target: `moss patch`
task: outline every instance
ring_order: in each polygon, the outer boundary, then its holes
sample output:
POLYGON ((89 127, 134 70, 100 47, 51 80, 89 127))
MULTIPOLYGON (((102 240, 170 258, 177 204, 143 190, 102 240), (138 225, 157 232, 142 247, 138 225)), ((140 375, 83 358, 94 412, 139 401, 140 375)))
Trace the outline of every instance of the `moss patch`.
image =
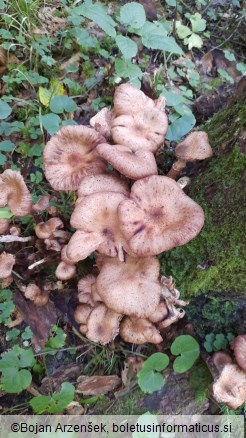
POLYGON ((189 196, 203 207, 205 214, 205 225, 200 235, 188 244, 163 254, 161 258, 161 269, 163 274, 173 276, 176 282, 177 287, 189 297, 195 296, 201 293, 228 291, 240 292, 245 290, 244 272, 246 267, 245 222, 245 214, 243 205, 245 205, 246 157, 242 151, 239 139, 246 120, 246 109, 239 104, 216 115, 202 128, 208 132, 215 155, 206 164, 201 174, 194 178, 188 191, 189 196))

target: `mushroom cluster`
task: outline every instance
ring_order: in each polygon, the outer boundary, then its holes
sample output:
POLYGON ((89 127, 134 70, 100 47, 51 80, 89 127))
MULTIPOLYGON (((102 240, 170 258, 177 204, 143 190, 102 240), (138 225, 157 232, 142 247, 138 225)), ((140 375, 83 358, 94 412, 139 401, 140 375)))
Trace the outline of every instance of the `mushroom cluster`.
MULTIPOLYGON (((171 278, 160 277, 160 266, 156 255, 185 244, 198 235, 204 224, 204 214, 202 208, 185 194, 173 175, 167 176, 159 176, 154 155, 163 144, 168 127, 168 120, 165 110, 165 97, 153 100, 130 84, 122 84, 116 90, 114 97, 114 106, 112 111, 105 108, 90 120, 91 127, 81 126, 65 126, 47 142, 44 152, 44 164, 46 177, 55 190, 77 190, 77 199, 70 221, 71 225, 76 231, 61 252, 61 261, 56 270, 57 277, 64 281, 75 275, 77 263, 96 252, 97 275, 87 275, 80 280, 78 286, 78 305, 75 311, 75 320, 79 324, 81 332, 94 342, 105 344, 113 340, 118 333, 126 341, 138 344, 148 342, 159 343, 163 340, 159 330, 165 328, 183 316, 185 312, 180 306, 188 304, 179 299, 179 292, 175 287, 171 278), (108 163, 113 167, 113 171, 108 171, 108 163)), ((197 159, 196 149, 206 149, 207 136, 204 132, 190 134, 193 152, 197 159)), ((178 156, 182 156, 182 164, 192 154, 184 141, 177 146, 178 156)), ((39 230, 46 233, 50 223, 40 225, 39 230)), ((211 149, 209 145, 209 153, 203 152, 201 159, 211 155, 211 149)))

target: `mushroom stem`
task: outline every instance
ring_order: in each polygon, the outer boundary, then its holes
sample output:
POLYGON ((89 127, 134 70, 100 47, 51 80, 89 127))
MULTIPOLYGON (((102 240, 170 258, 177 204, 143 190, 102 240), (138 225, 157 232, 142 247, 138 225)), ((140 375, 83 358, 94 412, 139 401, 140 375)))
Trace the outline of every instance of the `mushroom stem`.
POLYGON ((186 164, 186 162, 179 159, 178 160, 174 162, 171 168, 167 174, 166 176, 172 179, 176 180, 176 178, 180 175, 181 171, 185 168, 186 164))
POLYGON ((0 242, 3 243, 7 243, 17 241, 22 242, 26 242, 32 240, 32 236, 25 237, 21 237, 12 235, 6 235, 4 236, 0 236, 0 242))

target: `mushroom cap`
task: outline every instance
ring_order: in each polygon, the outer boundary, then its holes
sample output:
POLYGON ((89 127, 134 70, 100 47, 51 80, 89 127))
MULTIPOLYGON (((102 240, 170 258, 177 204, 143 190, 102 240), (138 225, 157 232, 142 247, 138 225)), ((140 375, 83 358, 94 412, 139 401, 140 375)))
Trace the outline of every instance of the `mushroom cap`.
POLYGON ((38 213, 45 211, 49 206, 50 201, 51 197, 48 195, 44 195, 46 196, 42 196, 33 206, 32 209, 38 213))
POLYGON ((65 126, 49 140, 44 149, 44 164, 46 177, 53 189, 67 191, 77 189, 81 181, 84 176, 104 173, 106 169, 106 165, 96 153, 96 147, 103 139, 101 135, 93 129, 83 126, 65 126))
POLYGON ((246 370, 246 335, 239 335, 241 336, 237 336, 232 342, 232 349, 233 347, 235 357, 238 364, 245 372, 246 370))
POLYGON ((178 159, 182 161, 189 161, 202 160, 210 157, 214 154, 210 145, 207 133, 203 131, 196 131, 198 132, 193 132, 188 135, 183 141, 176 146, 175 150, 175 154, 178 159))
POLYGON ((122 174, 129 178, 134 180, 143 178, 147 176, 156 174, 158 173, 157 166, 153 153, 146 150, 142 150, 132 151, 129 147, 122 145, 117 145, 101 144, 97 146, 98 154, 104 159, 109 162, 112 166, 122 174))
POLYGON ((35 228, 35 232, 38 238, 42 239, 46 239, 50 238, 55 230, 59 228, 63 228, 64 225, 61 219, 57 217, 54 217, 45 222, 41 222, 37 224, 35 228))
POLYGON ((4 234, 8 230, 10 225, 10 221, 7 219, 0 219, 0 234, 4 234))
POLYGON ((129 317, 125 317, 120 325, 120 335, 124 341, 136 344, 143 344, 147 342, 155 344, 159 344, 163 340, 159 332, 156 328, 151 322, 146 319, 134 319, 129 317))
POLYGON ((213 388, 214 395, 217 401, 225 403, 231 407, 232 409, 236 409, 242 405, 246 400, 246 375, 237 365, 233 364, 228 364, 224 366, 224 367, 218 380, 214 383, 213 388))
POLYGON ((198 235, 204 223, 204 214, 202 209, 199 205, 186 195, 177 183, 170 178, 163 176, 156 176, 154 175, 135 182, 132 187, 130 198, 122 201, 118 208, 118 215, 122 232, 131 250, 139 256, 148 256, 158 254, 171 249, 185 244, 198 235))
POLYGON ((67 264, 63 261, 61 261, 57 267, 55 273, 55 274, 58 279, 62 281, 66 281, 72 278, 76 273, 76 266, 71 264, 67 264))
POLYGON ((105 107, 100 110, 95 116, 90 119, 90 123, 91 127, 95 129, 98 132, 104 137, 109 140, 111 136, 111 127, 114 116, 113 112, 109 110, 109 109, 105 107))
POLYGON ((114 176, 105 174, 105 175, 88 176, 83 178, 78 188, 78 202, 86 196, 96 193, 103 192, 117 192, 122 193, 126 196, 130 195, 129 194, 129 189, 127 184, 123 181, 119 179, 114 176))
POLYGON ((100 302, 101 300, 99 296, 97 296, 96 281, 96 276, 92 274, 88 274, 79 280, 78 285, 78 301, 81 303, 87 303, 93 306, 98 299, 97 299, 98 297, 100 302))
POLYGON ((213 352, 212 358, 214 365, 220 374, 225 365, 232 363, 232 359, 230 355, 222 351, 218 351, 214 353, 213 352))
POLYGON ((68 265, 71 264, 69 265, 74 265, 74 262, 70 259, 69 258, 67 255, 67 245, 66 245, 62 248, 61 255, 61 261, 68 265))
POLYGON ((94 308, 90 314, 87 323, 87 332, 86 334, 87 338, 95 342, 99 343, 103 345, 107 344, 115 338, 119 332, 119 328, 120 320, 122 319, 122 315, 115 312, 109 309, 103 304, 100 304, 94 308))
POLYGON ((25 216, 31 213, 32 207, 32 200, 31 195, 26 185, 22 176, 19 172, 8 169, 0 176, 0 207, 5 207, 3 206, 8 205, 10 210, 14 215, 19 216, 25 216))
POLYGON ((32 283, 26 287, 24 294, 26 298, 32 301, 34 301, 40 294, 41 296, 41 291, 39 287, 36 284, 32 283))
POLYGON ((115 118, 112 124, 112 137, 115 143, 127 146, 133 151, 142 150, 147 150, 151 152, 156 152, 163 142, 168 128, 168 120, 166 114, 156 108, 151 109, 151 112, 145 108, 131 115, 123 115, 115 118))
MULTIPOLYGON (((118 206, 126 197, 124 194, 116 192, 102 192, 98 193, 95 193, 84 198, 83 202, 76 205, 70 221, 71 225, 84 233, 84 239, 86 242, 80 242, 79 245, 81 248, 81 255, 79 255, 80 249, 76 256, 71 253, 71 247, 74 246, 74 241, 78 239, 75 236, 77 232, 73 235, 68 244, 67 253, 68 257, 72 259, 82 260, 96 250, 104 254, 114 257, 118 255, 122 258, 122 249, 127 246, 120 230, 118 219, 117 210, 118 206)), ((80 241, 83 237, 82 233, 80 235, 80 241)))
POLYGON ((147 108, 150 112, 155 106, 155 102, 147 96, 140 90, 134 87, 131 83, 127 83, 117 86, 114 96, 114 112, 116 116, 123 115, 129 115, 134 114, 139 111, 140 108, 147 108))
POLYGON ((4 279, 9 277, 11 275, 13 267, 15 262, 15 256, 9 253, 3 252, 0 256, 0 279, 4 279))
POLYGON ((96 282, 98 293, 107 307, 119 313, 127 315, 133 315, 139 318, 150 316, 156 309, 160 301, 161 287, 158 280, 159 272, 159 262, 155 257, 137 258, 126 256, 125 262, 120 262, 117 258, 110 259, 103 265, 96 282))
POLYGON ((95 251, 103 240, 103 237, 101 237, 95 232, 90 233, 82 230, 77 230, 73 235, 68 243, 66 252, 67 256, 71 262, 76 263, 88 257, 91 253, 95 251))
POLYGON ((93 308, 90 305, 86 304, 80 304, 76 307, 75 311, 74 316, 75 321, 79 324, 87 324, 87 321, 90 314, 93 308))
POLYGON ((168 307, 167 306, 164 301, 163 301, 159 303, 153 314, 151 314, 148 318, 151 322, 155 323, 159 322, 168 317, 169 313, 168 307))

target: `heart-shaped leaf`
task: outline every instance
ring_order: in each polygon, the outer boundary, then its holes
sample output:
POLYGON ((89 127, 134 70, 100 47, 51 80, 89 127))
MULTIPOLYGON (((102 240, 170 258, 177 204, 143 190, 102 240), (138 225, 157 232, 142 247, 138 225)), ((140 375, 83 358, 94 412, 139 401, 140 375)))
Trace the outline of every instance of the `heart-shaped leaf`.
POLYGON ((175 360, 173 366, 175 372, 181 373, 185 372, 191 368, 199 356, 200 354, 200 348, 198 343, 192 336, 188 335, 182 335, 177 337, 173 343, 171 347, 171 353, 176 356, 179 356, 175 360))

